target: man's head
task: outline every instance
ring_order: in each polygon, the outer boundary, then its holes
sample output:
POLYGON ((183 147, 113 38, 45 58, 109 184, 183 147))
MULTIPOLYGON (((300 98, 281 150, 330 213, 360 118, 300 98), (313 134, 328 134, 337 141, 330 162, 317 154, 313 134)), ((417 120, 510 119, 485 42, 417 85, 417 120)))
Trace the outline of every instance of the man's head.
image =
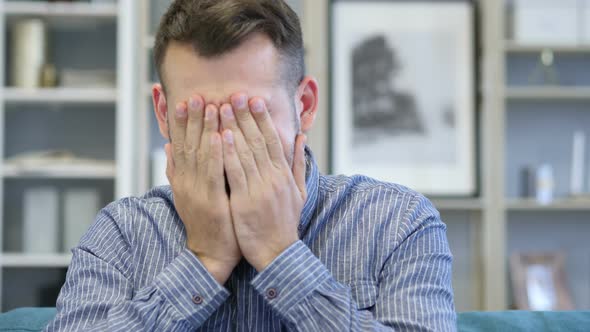
POLYGON ((291 159, 295 135, 300 131, 306 132, 311 128, 317 108, 318 84, 313 78, 304 76, 304 52, 301 29, 298 17, 282 0, 175 0, 162 19, 156 37, 154 52, 155 61, 162 85, 156 85, 153 89, 154 104, 162 135, 169 140, 168 113, 180 102, 186 101, 194 93, 201 95, 207 104, 221 105, 230 102, 230 97, 237 92, 245 93, 250 97, 261 97, 265 99, 283 143, 287 157, 291 159))

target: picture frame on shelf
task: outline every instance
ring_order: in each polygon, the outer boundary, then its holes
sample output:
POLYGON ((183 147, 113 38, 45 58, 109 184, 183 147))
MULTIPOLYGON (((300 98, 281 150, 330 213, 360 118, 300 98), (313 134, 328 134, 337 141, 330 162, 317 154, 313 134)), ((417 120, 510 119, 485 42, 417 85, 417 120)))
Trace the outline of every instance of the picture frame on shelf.
POLYGON ((477 194, 476 165, 476 99, 477 79, 475 3, 467 0, 450 2, 428 1, 411 2, 407 1, 331 1, 331 96, 330 137, 331 171, 335 174, 364 174, 380 180, 398 183, 433 197, 456 196, 471 196, 477 194))
POLYGON ((510 258, 511 279, 515 309, 520 310, 546 311, 559 310, 573 310, 574 306, 572 302, 571 296, 566 285, 565 262, 565 255, 562 253, 514 253, 510 258))

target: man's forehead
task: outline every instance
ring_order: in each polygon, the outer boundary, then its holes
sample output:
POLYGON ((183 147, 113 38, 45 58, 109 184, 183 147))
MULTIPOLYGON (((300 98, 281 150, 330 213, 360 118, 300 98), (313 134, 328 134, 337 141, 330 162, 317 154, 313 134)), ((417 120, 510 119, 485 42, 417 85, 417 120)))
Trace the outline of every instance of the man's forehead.
POLYGON ((228 52, 218 56, 208 57, 199 56, 190 44, 175 42, 171 43, 167 52, 163 68, 164 79, 168 92, 179 96, 196 92, 200 93, 209 102, 215 103, 223 99, 227 100, 229 95, 236 92, 243 92, 269 98, 273 91, 278 85, 279 76, 278 69, 278 53, 269 39, 263 36, 253 36, 245 41, 238 47, 228 52), (264 93, 268 96, 259 95, 264 93))

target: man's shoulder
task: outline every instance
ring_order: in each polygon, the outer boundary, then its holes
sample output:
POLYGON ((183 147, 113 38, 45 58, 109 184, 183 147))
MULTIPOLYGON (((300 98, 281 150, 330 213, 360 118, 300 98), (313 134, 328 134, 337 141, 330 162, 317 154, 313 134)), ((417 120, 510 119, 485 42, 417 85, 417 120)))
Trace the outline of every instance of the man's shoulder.
POLYGON ((122 198, 116 200, 109 205, 113 206, 117 206, 125 208, 136 208, 143 205, 156 204, 173 205, 172 191, 170 186, 158 186, 151 189, 145 193, 141 195, 137 196, 130 196, 122 198))
POLYGON ((347 205, 361 205, 366 208, 370 208, 377 205, 381 208, 386 208, 400 217, 406 216, 412 219, 417 218, 419 214, 427 214, 432 216, 439 217, 439 213, 434 206, 431 201, 422 194, 404 185, 382 181, 365 175, 355 175, 351 176, 341 175, 321 175, 319 186, 320 191, 325 193, 329 196, 338 196, 338 200, 347 205))
POLYGON ((381 192, 396 196, 402 196, 414 198, 421 198, 425 196, 412 189, 402 185, 383 181, 364 175, 355 175, 351 176, 341 175, 322 175, 320 178, 320 190, 332 192, 343 191, 343 190, 350 194, 361 194, 375 192, 381 192))
POLYGON ((133 223, 134 220, 142 216, 152 216, 157 213, 161 214, 164 210, 174 210, 174 206, 173 202, 171 186, 158 186, 139 196, 131 196, 118 199, 103 208, 102 213, 107 214, 118 223, 133 223))

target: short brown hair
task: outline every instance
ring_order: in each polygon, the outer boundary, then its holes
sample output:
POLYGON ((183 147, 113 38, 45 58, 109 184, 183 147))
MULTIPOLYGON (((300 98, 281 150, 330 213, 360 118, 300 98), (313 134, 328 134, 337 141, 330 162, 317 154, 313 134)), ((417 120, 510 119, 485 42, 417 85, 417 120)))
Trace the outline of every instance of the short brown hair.
POLYGON ((300 22, 296 13, 282 0, 175 0, 162 18, 156 36, 154 51, 154 58, 158 73, 163 82, 162 67, 168 46, 171 41, 187 42, 191 43, 196 53, 204 57, 215 57, 228 52, 238 47, 246 38, 255 33, 264 33, 270 38, 281 56, 282 67, 280 79, 291 92, 295 92, 304 75, 305 69, 303 40, 300 22))

